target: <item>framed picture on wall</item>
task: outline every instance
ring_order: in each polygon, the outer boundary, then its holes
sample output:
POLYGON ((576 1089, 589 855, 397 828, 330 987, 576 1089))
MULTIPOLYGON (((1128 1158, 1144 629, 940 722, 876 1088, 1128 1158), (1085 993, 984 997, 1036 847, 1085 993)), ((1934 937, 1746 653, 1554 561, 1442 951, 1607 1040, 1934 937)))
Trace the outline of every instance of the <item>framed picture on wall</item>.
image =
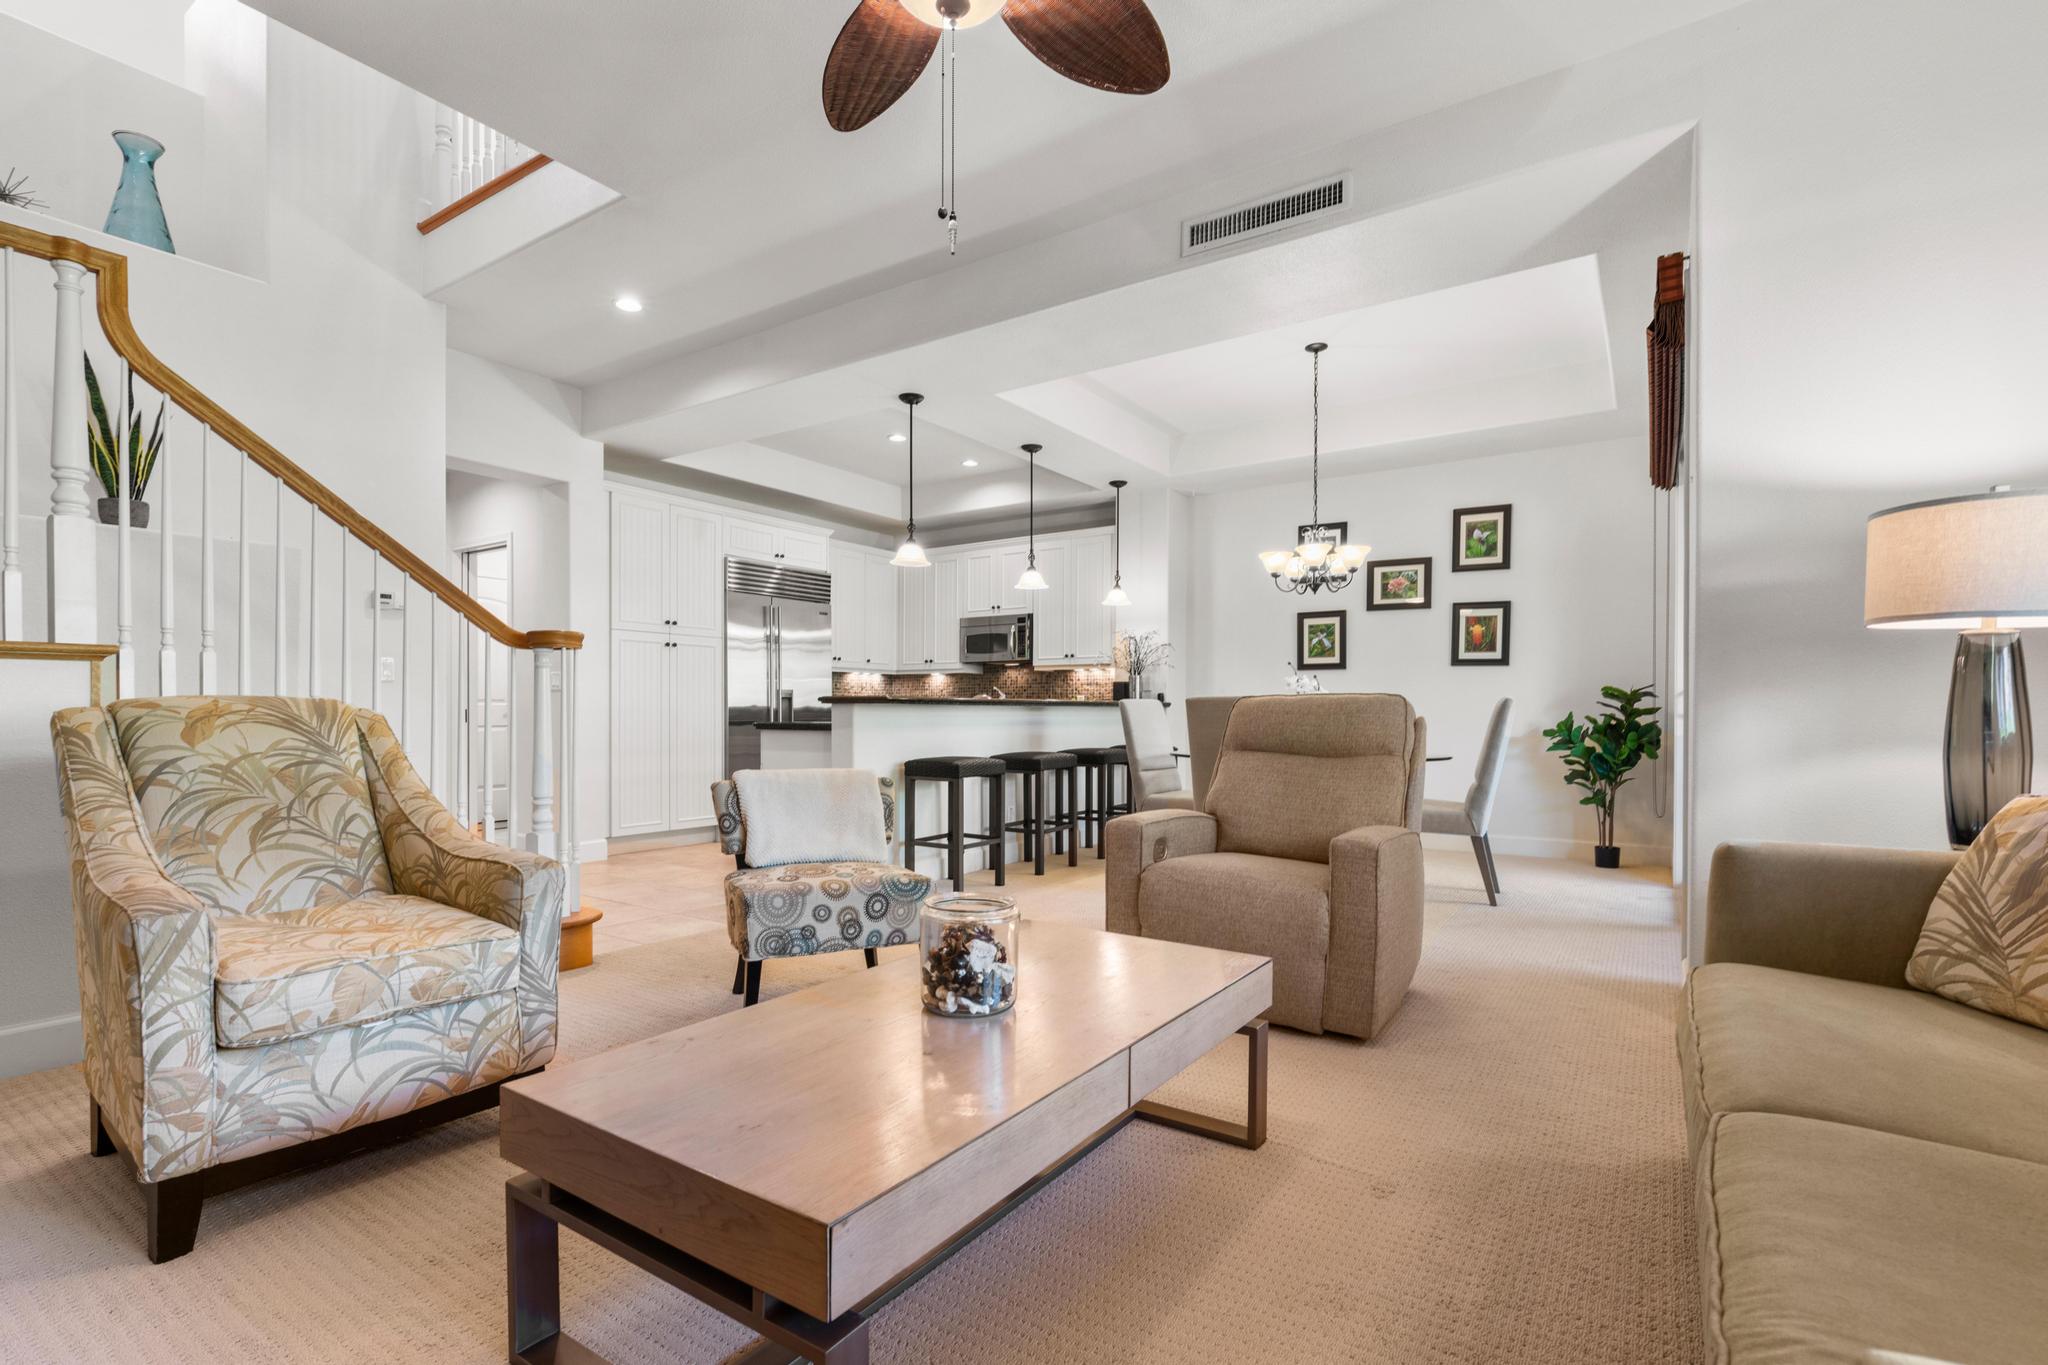
POLYGON ((1433 565, 1431 556, 1369 560, 1366 565, 1367 607, 1368 611, 1426 609, 1431 605, 1433 565))
POLYGON ((1502 505, 1456 509, 1453 514, 1453 572, 1509 569, 1512 532, 1512 506, 1502 505))
POLYGON ((1297 614, 1297 670, 1345 669, 1348 661, 1347 610, 1301 612, 1297 614))
POLYGON ((1451 661, 1453 665, 1508 665, 1509 658, 1511 602, 1459 602, 1452 606, 1453 635, 1451 661))

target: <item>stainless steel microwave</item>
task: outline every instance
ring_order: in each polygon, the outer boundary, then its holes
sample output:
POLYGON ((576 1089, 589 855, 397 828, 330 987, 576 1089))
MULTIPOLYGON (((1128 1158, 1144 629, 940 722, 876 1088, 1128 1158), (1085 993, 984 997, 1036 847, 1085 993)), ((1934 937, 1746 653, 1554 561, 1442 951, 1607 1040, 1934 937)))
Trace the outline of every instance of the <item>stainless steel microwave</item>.
POLYGON ((1029 613, 1006 613, 1002 614, 968 616, 961 619, 961 657, 964 663, 997 664, 1029 664, 1033 656, 1033 616, 1029 613))

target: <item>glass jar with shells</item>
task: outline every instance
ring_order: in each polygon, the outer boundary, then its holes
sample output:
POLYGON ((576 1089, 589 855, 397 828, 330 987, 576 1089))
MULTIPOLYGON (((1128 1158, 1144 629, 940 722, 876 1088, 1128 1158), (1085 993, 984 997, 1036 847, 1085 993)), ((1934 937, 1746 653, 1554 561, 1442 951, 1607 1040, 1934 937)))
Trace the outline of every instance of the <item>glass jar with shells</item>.
POLYGON ((955 1018, 989 1017, 1012 1009, 1017 995, 1019 917, 1014 900, 995 896, 958 894, 936 898, 926 904, 921 925, 920 991, 924 1007, 933 1014, 955 1018))

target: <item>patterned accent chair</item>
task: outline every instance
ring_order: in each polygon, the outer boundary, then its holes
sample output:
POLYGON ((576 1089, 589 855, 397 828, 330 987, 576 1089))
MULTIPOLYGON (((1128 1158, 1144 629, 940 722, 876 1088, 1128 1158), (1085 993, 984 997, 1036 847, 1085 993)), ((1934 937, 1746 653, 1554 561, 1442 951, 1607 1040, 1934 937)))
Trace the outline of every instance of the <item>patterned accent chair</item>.
MULTIPOLYGON (((737 868, 726 877, 725 892, 729 936, 739 958, 732 992, 744 995, 743 1007, 758 1003, 763 964, 766 959, 863 949, 867 967, 876 966, 878 948, 910 943, 933 885, 931 878, 905 867, 875 862, 792 863, 757 868, 748 862, 746 828, 736 783, 727 778, 711 785, 722 850, 735 857, 737 868)), ((886 776, 878 780, 886 841, 895 843, 895 782, 886 776)))
POLYGON ((192 1248, 204 1196, 496 1104, 499 1082, 541 1069, 556 1049, 558 943, 566 874, 558 863, 477 840, 434 798, 382 717, 329 699, 185 697, 126 701, 58 712, 51 720, 59 789, 69 839, 93 1154, 125 1153, 143 1184, 150 1260, 162 1263, 192 1248))
MULTIPOLYGON (((1424 907, 1423 861, 1419 830, 1426 728, 1403 697, 1383 694, 1348 695, 1245 697, 1230 705, 1213 769, 1203 786, 1201 810, 1151 810, 1120 817, 1109 824, 1105 928, 1117 932, 1268 956, 1274 961, 1274 1000, 1266 1018, 1311 1033, 1332 1031, 1371 1040, 1397 1013, 1419 961, 1424 907)), ((1198 755, 1211 740, 1207 722, 1227 713, 1213 705, 1195 740, 1198 755)))

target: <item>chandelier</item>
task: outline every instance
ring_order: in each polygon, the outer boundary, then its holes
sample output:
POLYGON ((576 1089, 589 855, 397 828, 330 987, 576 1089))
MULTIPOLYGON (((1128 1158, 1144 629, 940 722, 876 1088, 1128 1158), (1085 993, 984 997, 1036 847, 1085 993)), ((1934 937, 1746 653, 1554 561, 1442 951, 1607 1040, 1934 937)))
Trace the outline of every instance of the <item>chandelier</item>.
POLYGON ((1316 341, 1305 348, 1312 357, 1312 521, 1298 530, 1300 541, 1293 550, 1271 550, 1260 553, 1260 561, 1280 591, 1305 595, 1327 590, 1335 593, 1350 584, 1357 576, 1372 547, 1341 543, 1347 524, 1326 525, 1321 521, 1319 504, 1320 382, 1320 356, 1328 344, 1316 341))

